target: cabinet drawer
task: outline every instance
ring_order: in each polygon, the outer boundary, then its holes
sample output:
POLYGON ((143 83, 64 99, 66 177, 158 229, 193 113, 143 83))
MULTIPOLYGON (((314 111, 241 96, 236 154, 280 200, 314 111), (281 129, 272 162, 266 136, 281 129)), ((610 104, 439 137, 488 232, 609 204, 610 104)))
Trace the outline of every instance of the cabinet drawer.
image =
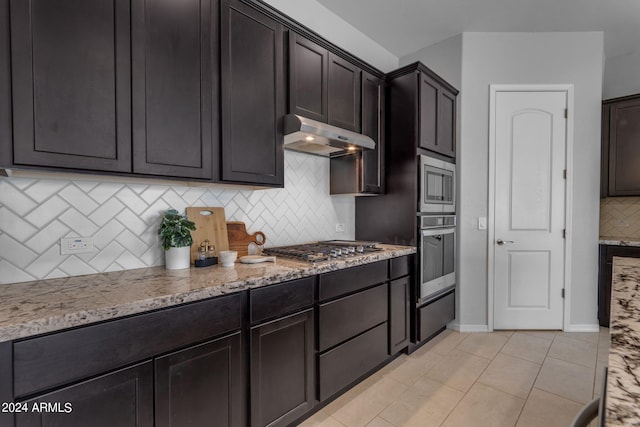
POLYGON ((360 333, 388 319, 388 300, 387 283, 373 288, 319 306, 319 351, 323 351, 360 333))
POLYGON ((323 355, 319 356, 319 368, 320 400, 323 401, 354 381, 384 361, 387 357, 387 323, 378 326, 332 350, 323 355))
POLYGON ((312 306, 314 301, 314 285, 315 277, 310 277, 255 289, 250 290, 250 320, 252 324, 298 311, 312 306))
POLYGON ((450 322, 454 320, 455 316, 455 292, 452 292, 419 309, 419 325, 420 323, 419 340, 421 341, 429 338, 443 328, 450 322))
POLYGON ((612 263, 614 257, 627 257, 640 258, 640 247, 622 246, 606 246, 606 263, 612 263))
POLYGON ((387 271, 388 264, 387 260, 350 268, 320 275, 319 280, 319 299, 322 301, 362 289, 375 284, 387 281, 388 272, 387 271))
POLYGON ((390 279, 392 280, 404 276, 408 275, 410 271, 409 265, 410 265, 409 261, 410 257, 408 256, 401 256, 403 257, 394 258, 390 260, 390 279))
POLYGON ((231 331, 241 329, 242 294, 236 294, 158 311, 18 342, 14 344, 14 392, 17 397, 58 386, 110 370, 231 331))

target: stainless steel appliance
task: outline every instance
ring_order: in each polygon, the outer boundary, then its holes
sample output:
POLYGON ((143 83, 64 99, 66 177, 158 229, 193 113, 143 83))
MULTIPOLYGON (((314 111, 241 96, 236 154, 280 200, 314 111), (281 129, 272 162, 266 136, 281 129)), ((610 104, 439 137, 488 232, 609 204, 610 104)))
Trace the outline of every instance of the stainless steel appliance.
POLYGON ((456 220, 455 215, 419 215, 420 224, 419 239, 421 261, 419 269, 420 281, 418 301, 419 305, 455 287, 456 280, 455 267, 455 244, 456 220))
POLYGON ((419 170, 419 212, 424 213, 455 213, 455 164, 444 161, 423 155, 420 155, 419 170))
POLYGON ((382 250, 376 247, 377 242, 363 241, 336 240, 279 247, 264 248, 263 253, 276 256, 294 259, 313 263, 341 259, 358 256, 382 250))
POLYGON ((375 149, 375 142, 369 136, 357 133, 304 117, 293 114, 289 114, 284 117, 284 148, 287 149, 327 157, 339 154, 343 154, 365 149, 375 149))

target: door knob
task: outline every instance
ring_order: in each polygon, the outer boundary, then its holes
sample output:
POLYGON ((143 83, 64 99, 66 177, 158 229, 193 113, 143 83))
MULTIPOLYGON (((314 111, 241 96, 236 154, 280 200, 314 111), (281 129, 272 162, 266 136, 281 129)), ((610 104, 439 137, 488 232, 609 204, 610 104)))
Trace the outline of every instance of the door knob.
POLYGON ((514 241, 512 241, 499 239, 495 242, 499 245, 504 245, 506 243, 514 243, 514 241))

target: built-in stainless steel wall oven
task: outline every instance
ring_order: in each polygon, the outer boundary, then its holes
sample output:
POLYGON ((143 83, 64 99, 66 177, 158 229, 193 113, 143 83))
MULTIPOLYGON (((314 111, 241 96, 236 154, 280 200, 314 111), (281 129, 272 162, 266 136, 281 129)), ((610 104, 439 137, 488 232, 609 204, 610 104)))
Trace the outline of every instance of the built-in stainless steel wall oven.
POLYGON ((417 238, 419 259, 418 268, 418 285, 416 290, 416 325, 414 339, 416 343, 425 342, 445 328, 455 318, 456 260, 456 205, 455 188, 456 164, 423 155, 419 155, 418 213, 418 234, 417 238))
POLYGON ((420 255, 419 274, 420 275, 418 305, 425 303, 437 296, 454 288, 456 283, 455 264, 455 242, 456 222, 455 215, 419 215, 420 224, 419 235, 419 251, 420 255))

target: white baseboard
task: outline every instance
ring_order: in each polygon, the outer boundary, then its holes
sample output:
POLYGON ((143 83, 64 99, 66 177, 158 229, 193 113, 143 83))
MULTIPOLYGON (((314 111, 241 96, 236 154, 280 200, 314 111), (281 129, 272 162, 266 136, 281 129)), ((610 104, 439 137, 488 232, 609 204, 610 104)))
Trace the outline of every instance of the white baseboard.
MULTIPOLYGON (((463 333, 484 333, 489 331, 488 325, 463 324, 459 324, 456 320, 447 325, 447 328, 463 333)), ((574 324, 569 326, 569 328, 565 329, 564 332, 599 332, 601 327, 597 324, 574 324)))
POLYGON ((599 324, 570 324, 569 327, 564 330, 564 332, 599 332, 600 328, 599 324))
POLYGON ((460 324, 454 321, 447 326, 450 329, 452 329, 462 333, 478 333, 489 332, 488 325, 484 325, 460 324))

